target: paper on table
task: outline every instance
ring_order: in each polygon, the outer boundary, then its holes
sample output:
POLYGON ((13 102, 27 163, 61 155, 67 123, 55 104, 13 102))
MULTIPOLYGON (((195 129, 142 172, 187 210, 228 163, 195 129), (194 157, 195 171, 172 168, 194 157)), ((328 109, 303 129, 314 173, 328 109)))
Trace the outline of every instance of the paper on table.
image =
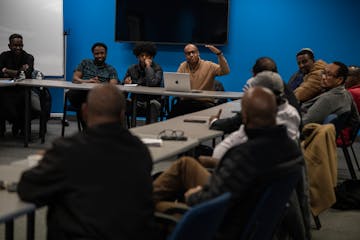
POLYGON ((28 158, 25 159, 12 162, 11 166, 12 165, 16 165, 20 166, 25 167, 27 168, 36 166, 43 157, 43 155, 39 154, 33 154, 26 157, 28 158))
POLYGON ((150 146, 154 146, 161 147, 163 145, 163 141, 162 139, 152 138, 141 138, 142 141, 145 145, 150 146))
POLYGON ((3 79, 5 80, 0 80, 0 83, 5 83, 3 84, 10 83, 14 83, 14 80, 10 79, 3 79))
POLYGON ((137 84, 124 84, 125 87, 133 87, 139 85, 137 84))

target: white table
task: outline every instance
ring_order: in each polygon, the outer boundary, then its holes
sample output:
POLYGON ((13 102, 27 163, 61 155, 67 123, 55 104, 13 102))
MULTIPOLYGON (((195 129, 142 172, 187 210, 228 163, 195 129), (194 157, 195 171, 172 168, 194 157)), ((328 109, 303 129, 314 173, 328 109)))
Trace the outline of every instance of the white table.
MULTIPOLYGON (((27 215, 27 239, 34 239, 34 232, 35 212, 36 208, 34 204, 21 201, 16 193, 11 193, 6 190, 0 190, 0 223, 5 223, 5 239, 8 240, 13 239, 14 233, 14 219, 23 215, 27 215)), ((0 179, 4 181, 11 182, 18 182, 20 178, 21 174, 27 167, 23 166, 0 165, 0 179)))
POLYGON ((162 130, 167 129, 179 130, 184 131, 184 135, 190 138, 197 139, 199 143, 219 137, 223 135, 223 131, 213 130, 209 130, 209 120, 210 116, 217 114, 218 110, 222 108, 221 118, 232 117, 236 112, 240 111, 240 100, 239 100, 226 103, 210 108, 197 112, 184 115, 180 116, 160 122, 150 124, 130 129, 135 134, 146 134, 153 135, 157 136, 162 130), (184 122, 185 119, 191 119, 204 120, 205 123, 184 122))
MULTIPOLYGON (((154 164, 155 164, 162 161, 171 159, 194 148, 199 145, 199 141, 197 139, 189 138, 185 141, 163 141, 163 145, 161 146, 148 146, 154 164)), ((150 134, 146 134, 141 132, 136 132, 135 130, 136 128, 129 129, 132 133, 140 138, 157 138, 157 135, 150 134)))
MULTIPOLYGON (((26 79, 15 83, 17 85, 25 87, 25 129, 24 146, 27 147, 30 133, 29 131, 30 129, 30 91, 31 87, 48 87, 70 89, 85 90, 89 90, 98 84, 93 83, 89 83, 77 84, 71 82, 60 80, 46 80, 26 79)), ((193 92, 177 92, 167 91, 163 88, 157 87, 131 86, 117 85, 117 87, 123 91, 136 94, 157 95, 184 97, 199 98, 206 97, 221 98, 238 99, 243 96, 243 92, 233 92, 211 91, 203 91, 195 93, 193 92)), ((173 121, 168 120, 168 121, 165 127, 176 127, 183 124, 181 123, 185 119, 180 119, 173 121)), ((201 127, 199 128, 192 128, 187 136, 192 137, 193 136, 192 131, 195 130, 195 138, 201 135, 197 130, 201 131, 206 129, 206 127, 201 127)), ((132 123, 133 127, 136 117, 136 102, 133 104, 132 123)), ((217 134, 222 134, 214 132, 206 132, 205 135, 211 134, 210 138, 213 138, 217 134)), ((149 134, 157 134, 158 132, 151 131, 149 134)), ((159 126, 155 124, 151 124, 152 127, 159 126)), ((201 141, 205 140, 200 136, 201 141)), ((144 133, 148 133, 146 130, 144 133)), ((190 126, 195 126, 193 125, 187 125, 190 126)), ((182 116, 184 117, 188 115, 182 116)), ((198 123, 198 127, 200 126, 198 123)))
MULTIPOLYGON (((137 102, 136 94, 153 95, 170 96, 181 97, 202 98, 206 97, 217 98, 238 99, 242 98, 243 94, 242 92, 215 91, 188 92, 182 92, 166 91, 165 88, 157 87, 135 86, 130 86, 118 85, 116 86, 123 91, 135 94, 133 99, 134 103, 133 102, 132 117, 131 126, 134 127, 136 122, 136 100, 137 102)), ((26 113, 25 118, 25 129, 29 129, 30 123, 29 117, 30 111, 30 105, 29 107, 30 99, 30 87, 49 87, 69 89, 84 90, 89 90, 99 84, 92 83, 88 83, 76 84, 71 82, 58 80, 47 80, 25 79, 25 80, 15 83, 21 86, 28 87, 25 96, 26 99, 25 104, 26 113)), ((25 131, 25 141, 24 145, 27 146, 29 133, 28 131, 25 131)))

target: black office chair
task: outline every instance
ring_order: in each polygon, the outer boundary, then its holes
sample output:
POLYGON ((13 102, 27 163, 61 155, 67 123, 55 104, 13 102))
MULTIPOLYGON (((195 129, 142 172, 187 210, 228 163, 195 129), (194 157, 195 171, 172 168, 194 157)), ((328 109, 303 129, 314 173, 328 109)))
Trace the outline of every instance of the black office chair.
MULTIPOLYGON (((219 81, 215 79, 214 83, 214 87, 215 91, 225 91, 225 89, 222 83, 219 81)), ((221 99, 215 99, 215 104, 218 105, 228 102, 228 99, 224 98, 219 98, 221 99)))
MULTIPOLYGON (((341 148, 343 151, 344 155, 347 160, 351 162, 351 158, 348 149, 350 147, 354 159, 357 166, 358 170, 360 170, 360 168, 355 152, 353 148, 353 144, 355 141, 357 136, 360 129, 360 122, 356 124, 356 125, 349 128, 348 129, 349 137, 348 139, 344 139, 344 137, 341 137, 337 139, 340 141, 337 141, 337 147, 341 148)), ((342 135, 343 136, 344 136, 343 133, 344 134, 342 130, 342 135)))
MULTIPOLYGON (((347 127, 347 124, 351 114, 350 112, 346 112, 344 113, 339 115, 333 114, 331 114, 325 119, 324 124, 329 123, 335 125, 336 137, 337 138, 339 137, 344 145, 344 147, 340 146, 342 148, 345 158, 348 169, 351 176, 351 178, 356 180, 357 178, 349 153, 346 146, 346 141, 345 139, 342 131, 347 127)), ((357 132, 353 134, 353 139, 355 139, 357 132)), ((359 126, 357 126, 357 131, 359 128, 359 126)))
MULTIPOLYGON (((30 91, 31 97, 30 95, 30 99, 35 98, 36 98, 40 105, 38 110, 32 107, 31 106, 30 113, 30 120, 33 120, 39 118, 39 138, 41 139, 41 143, 45 143, 45 137, 47 130, 47 122, 50 118, 52 99, 51 94, 48 88, 44 87, 33 87, 30 91)), ((5 119, 0 119, 0 135, 3 136, 5 132, 6 126, 6 119, 4 118, 5 119)), ((38 70, 34 70, 32 74, 32 77, 34 80, 39 73, 43 77, 43 73, 38 70)), ((31 123, 29 127, 30 134, 31 132, 31 123)))
POLYGON ((77 124, 79 132, 83 130, 83 126, 81 123, 81 118, 80 114, 81 109, 74 106, 68 101, 68 95, 66 91, 64 98, 63 116, 62 121, 62 125, 61 136, 64 136, 65 131, 65 127, 69 126, 69 122, 67 120, 67 112, 75 112, 76 114, 77 124))
POLYGON ((281 221, 285 214, 286 209, 290 206, 288 204, 291 195, 295 189, 301 178, 302 172, 302 166, 298 165, 297 167, 284 173, 280 173, 276 178, 269 179, 264 190, 251 215, 241 236, 240 240, 268 240, 272 239, 281 221))
MULTIPOLYGON (((167 96, 162 96, 155 98, 160 104, 160 112, 159 117, 160 121, 163 121, 167 116, 169 112, 169 97, 167 96)), ((136 110, 136 119, 135 123, 139 118, 145 119, 145 123, 148 124, 150 123, 150 109, 148 108, 139 108, 139 106, 136 110)), ((126 109, 127 107, 126 115, 126 119, 128 128, 137 126, 131 126, 132 110, 133 99, 132 98, 130 93, 129 96, 126 100, 126 109)), ((154 99, 154 96, 150 98, 154 99)), ((150 100, 148 100, 149 104, 150 100)))
MULTIPOLYGON (((38 111, 31 111, 31 119, 33 119, 37 117, 39 117, 39 125, 40 123, 39 132, 39 136, 41 140, 41 144, 45 142, 45 137, 47 130, 47 123, 50 118, 52 99, 51 94, 48 88, 44 87, 39 87, 38 92, 40 100, 40 105, 41 109, 38 113, 38 111)), ((36 92, 37 89, 32 90, 36 92)))
POLYGON ((215 198, 199 204, 192 207, 188 210, 185 213, 179 221, 173 217, 160 213, 156 213, 156 216, 159 222, 163 223, 165 222, 176 223, 175 228, 167 238, 167 240, 196 240, 200 239, 205 240, 210 240, 214 239, 216 232, 222 221, 228 207, 229 202, 232 194, 227 192, 215 198))

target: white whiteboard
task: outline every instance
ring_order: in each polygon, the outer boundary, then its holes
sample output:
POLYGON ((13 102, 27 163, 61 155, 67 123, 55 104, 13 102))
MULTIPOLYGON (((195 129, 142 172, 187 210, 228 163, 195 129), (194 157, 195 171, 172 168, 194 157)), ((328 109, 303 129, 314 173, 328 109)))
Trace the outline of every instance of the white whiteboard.
POLYGON ((63 0, 0 0, 0 52, 8 50, 8 39, 11 34, 18 33, 23 36, 24 46, 24 50, 34 56, 35 60, 35 64, 34 68, 39 70, 48 76, 64 76, 64 57, 63 16, 63 0))

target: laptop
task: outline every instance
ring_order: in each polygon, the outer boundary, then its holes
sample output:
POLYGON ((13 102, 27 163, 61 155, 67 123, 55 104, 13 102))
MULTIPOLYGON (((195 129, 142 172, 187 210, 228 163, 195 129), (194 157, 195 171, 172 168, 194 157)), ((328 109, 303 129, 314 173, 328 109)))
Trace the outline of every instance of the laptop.
POLYGON ((164 72, 164 87, 166 91, 186 92, 201 92, 201 90, 199 90, 191 89, 190 74, 188 73, 168 72, 164 72))

